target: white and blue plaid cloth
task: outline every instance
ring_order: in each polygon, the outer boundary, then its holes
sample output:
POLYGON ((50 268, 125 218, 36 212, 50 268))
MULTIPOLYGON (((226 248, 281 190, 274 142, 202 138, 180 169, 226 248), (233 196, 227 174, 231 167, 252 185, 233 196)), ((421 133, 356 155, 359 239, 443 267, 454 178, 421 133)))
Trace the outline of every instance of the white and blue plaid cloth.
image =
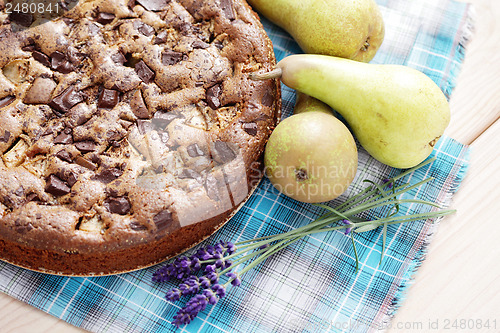
MULTIPOLYGON (((355 258, 350 238, 342 232, 323 233, 309 236, 270 258, 244 275, 242 286, 228 288, 228 294, 214 306, 210 306, 190 324, 177 330, 183 332, 371 332, 386 328, 404 298, 405 291, 426 254, 426 250, 437 223, 423 222, 389 226, 384 261, 379 266, 382 238, 380 229, 355 235, 361 270, 355 275, 355 258)), ((158 284, 152 282, 152 274, 159 266, 126 274, 105 277, 77 278, 54 276, 28 271, 0 261, 0 291, 40 309, 73 325, 95 332, 165 332, 176 331, 170 321, 183 303, 171 303, 164 298, 165 292, 174 286, 170 283, 158 284)), ((378 0, 386 22, 386 39, 372 63, 404 64, 422 71, 433 79, 449 97, 455 85, 465 51, 465 43, 470 36, 470 8, 467 4, 446 0, 378 0)), ((279 194, 265 178, 244 207, 218 232, 201 245, 214 244, 220 240, 235 242, 287 231, 310 222, 321 213, 316 207, 294 201, 279 194)), ((433 153, 437 161, 406 177, 412 184, 431 176, 436 179, 409 193, 409 197, 429 200, 448 206, 467 169, 469 149, 448 137, 442 137, 433 153)), ((390 168, 376 161, 360 148, 358 175, 346 194, 352 194, 367 186, 363 179, 377 181, 399 174, 401 170, 390 168)), ((263 19, 264 27, 273 41, 277 60, 300 51, 294 41, 282 30, 263 19)), ((294 92, 283 85, 283 115, 291 115, 295 97, 294 92)), ((424 212, 422 205, 406 204, 401 207, 402 213, 424 212)), ((336 200, 340 204, 345 195, 336 200)))

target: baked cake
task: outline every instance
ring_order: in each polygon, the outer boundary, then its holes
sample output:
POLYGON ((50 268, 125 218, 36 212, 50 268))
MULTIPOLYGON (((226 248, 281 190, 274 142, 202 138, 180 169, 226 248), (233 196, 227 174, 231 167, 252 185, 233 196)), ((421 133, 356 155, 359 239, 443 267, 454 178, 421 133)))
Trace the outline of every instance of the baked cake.
POLYGON ((250 81, 248 72, 273 69, 275 62, 272 46, 257 16, 243 0, 89 0, 72 3, 58 1, 64 10, 59 16, 48 19, 35 14, 6 13, 6 1, 0 0, 0 246, 0 259, 32 270, 65 275, 99 275, 120 273, 149 266, 176 255, 205 239, 227 221, 250 195, 262 176, 262 155, 266 141, 279 118, 280 94, 278 81, 250 81))

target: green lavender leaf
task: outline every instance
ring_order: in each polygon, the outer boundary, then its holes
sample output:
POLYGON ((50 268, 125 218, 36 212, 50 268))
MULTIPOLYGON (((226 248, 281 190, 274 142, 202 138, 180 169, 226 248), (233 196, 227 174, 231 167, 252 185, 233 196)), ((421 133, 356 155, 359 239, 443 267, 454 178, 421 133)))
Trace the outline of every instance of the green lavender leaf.
POLYGON ((380 226, 376 224, 368 224, 370 225, 365 225, 354 229, 353 231, 357 233, 361 233, 370 231, 378 228, 380 226))
POLYGON ((372 184, 372 186, 373 186, 378 189, 378 190, 382 196, 385 196, 387 192, 391 191, 389 190, 386 192, 380 185, 375 183, 376 182, 374 182, 370 180, 366 179, 362 181, 365 182, 372 184))
POLYGON ((383 236, 382 247, 381 254, 380 258, 379 265, 380 266, 383 260, 386 246, 387 228, 387 223, 384 223, 383 226, 383 236))
POLYGON ((350 233, 352 243, 355 256, 356 266, 355 265, 355 270, 356 274, 358 273, 359 269, 359 259, 355 242, 353 235, 353 233, 350 233))

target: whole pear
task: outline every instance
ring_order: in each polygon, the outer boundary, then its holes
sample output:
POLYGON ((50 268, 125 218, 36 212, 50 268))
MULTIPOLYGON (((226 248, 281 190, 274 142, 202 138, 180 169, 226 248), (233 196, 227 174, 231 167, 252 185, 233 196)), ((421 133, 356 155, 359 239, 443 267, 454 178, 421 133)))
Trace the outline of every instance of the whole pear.
POLYGON ((264 159, 266 174, 274 186, 282 193, 298 201, 314 203, 332 200, 341 195, 351 183, 356 173, 357 167, 357 150, 355 142, 351 134, 344 124, 332 115, 324 112, 308 111, 288 117, 278 124, 271 135, 265 149, 264 159))
POLYGON ((448 102, 441 90, 429 77, 417 70, 402 65, 382 65, 370 64, 334 57, 318 55, 292 55, 281 60, 273 72, 260 74, 251 74, 252 79, 262 79, 279 76, 285 85, 325 102, 342 115, 360 143, 374 158, 390 166, 400 168, 409 168, 417 165, 430 155, 436 142, 444 132, 450 120, 450 111, 448 102))
POLYGON ((274 23, 286 30, 306 53, 330 55, 365 62, 369 62, 374 56, 382 43, 385 31, 383 18, 375 0, 248 0, 254 9, 274 23))

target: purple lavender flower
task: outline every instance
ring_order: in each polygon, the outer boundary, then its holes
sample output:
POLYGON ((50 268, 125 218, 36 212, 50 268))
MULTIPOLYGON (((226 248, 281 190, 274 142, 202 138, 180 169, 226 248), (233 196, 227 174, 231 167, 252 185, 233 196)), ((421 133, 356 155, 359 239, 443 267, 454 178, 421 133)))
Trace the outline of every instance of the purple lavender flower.
POLYGON ((202 289, 206 289, 210 287, 212 284, 211 280, 206 276, 201 276, 199 279, 200 285, 202 289))
POLYGON ((205 275, 211 282, 213 284, 214 284, 218 283, 219 279, 219 276, 217 272, 213 271, 214 272, 210 272, 205 275))
POLYGON ((241 284, 241 280, 237 274, 238 273, 232 272, 230 272, 225 275, 231 280, 231 284, 234 286, 240 286, 241 284))
POLYGON ((393 185, 393 183, 391 179, 387 178, 386 178, 382 180, 382 182, 384 185, 387 184, 388 188, 391 189, 393 185))
POLYGON ((152 280, 155 282, 165 282, 169 280, 170 280, 171 275, 169 271, 169 266, 167 265, 168 266, 164 266, 154 272, 153 275, 152 280))
POLYGON ((223 254, 218 252, 213 255, 212 260, 215 260, 214 264, 216 268, 219 268, 223 266, 224 262, 223 258, 223 254))
POLYGON ((214 284, 211 289, 214 291, 219 298, 223 298, 226 294, 226 290, 224 286, 219 284, 214 284))
POLYGON ((189 258, 184 256, 182 257, 176 258, 173 262, 159 269, 153 273, 153 282, 165 282, 171 280, 172 278, 183 279, 191 275, 196 269, 200 265, 199 261, 195 258, 189 258))
POLYGON ((166 293, 166 298, 171 301, 176 301, 180 299, 180 297, 188 295, 195 295, 201 290, 209 289, 213 285, 218 283, 219 278, 217 272, 211 272, 204 276, 199 277, 192 275, 185 279, 183 281, 177 288, 173 288, 166 293))
POLYGON ((180 279, 184 279, 189 276, 198 271, 202 268, 202 261, 206 261, 215 260, 215 263, 206 266, 205 272, 215 271, 218 267, 224 269, 230 267, 232 263, 227 263, 223 256, 232 254, 236 251, 236 247, 233 243, 221 241, 214 246, 210 245, 199 249, 193 256, 189 257, 184 256, 176 258, 173 262, 157 270, 153 275, 153 282, 165 282, 175 278, 180 279))
POLYGON ((265 243, 267 244, 261 245, 262 246, 258 247, 258 250, 262 250, 267 248, 271 245, 269 243, 265 243))
POLYGON ((215 272, 217 269, 216 265, 214 264, 210 265, 205 266, 204 272, 207 273, 215 272))
POLYGON ((221 254, 225 252, 224 242, 220 242, 218 243, 214 246, 214 248, 216 251, 216 252, 221 254))
POLYGON ((185 309, 190 312, 195 316, 201 311, 205 310, 208 303, 207 297, 203 294, 198 294, 191 298, 186 304, 185 309))
POLYGON ((234 243, 230 242, 225 242, 226 253, 229 255, 230 255, 236 252, 237 248, 234 243))
POLYGON ((185 307, 181 308, 174 317, 173 323, 178 329, 182 325, 188 324, 197 316, 199 312, 204 310, 208 303, 207 296, 200 294, 193 297, 186 303, 185 307))
POLYGON ((218 254, 218 252, 215 246, 209 245, 208 244, 205 248, 206 252, 212 255, 212 256, 216 254, 217 252, 218 254))
POLYGON ((216 252, 212 255, 212 259, 217 260, 222 259, 224 256, 222 252, 216 252))
POLYGON ((177 313, 174 317, 174 319, 173 324, 178 328, 183 325, 189 324, 194 318, 196 316, 192 316, 192 314, 186 311, 182 311, 184 310, 182 309, 177 312, 177 313))
POLYGON ((214 254, 216 253, 213 246, 210 245, 204 248, 201 248, 196 252, 195 257, 199 258, 200 260, 205 261, 212 259, 214 254))
POLYGON ((224 266, 225 264, 224 260, 220 259, 217 259, 215 262, 215 266, 218 268, 220 268, 224 266))
POLYGON ((197 316, 199 312, 204 310, 208 304, 215 305, 220 299, 226 295, 226 285, 230 283, 238 287, 242 283, 239 277, 236 273, 230 272, 226 274, 230 280, 224 285, 219 284, 219 276, 222 271, 227 270, 232 266, 232 262, 224 258, 236 252, 236 247, 233 243, 221 241, 214 246, 209 245, 199 249, 192 257, 179 257, 169 264, 156 271, 153 276, 153 281, 162 282, 175 278, 183 280, 178 287, 170 289, 166 294, 166 298, 171 301, 178 301, 182 296, 193 295, 183 308, 178 311, 174 318, 173 324, 178 327, 189 323, 197 316), (204 273, 199 277, 193 274, 200 271, 204 273))
MULTIPOLYGON (((339 222, 344 225, 352 225, 352 224, 349 220, 343 219, 344 220, 340 220, 339 222)), ((353 227, 350 227, 345 229, 344 234, 347 235, 351 232, 352 228, 353 227)))
POLYGON ((234 272, 230 272, 225 275, 229 278, 232 279, 231 284, 234 286, 239 287, 241 284, 241 280, 239 276, 234 272))
POLYGON ((170 290, 166 293, 166 299, 171 301, 174 302, 180 299, 180 298, 182 294, 181 290, 177 288, 174 288, 170 290))
POLYGON ((213 257, 212 256, 211 254, 207 252, 205 248, 201 248, 196 252, 195 256, 201 260, 204 261, 209 260, 213 257))
POLYGON ((209 304, 214 305, 218 302, 218 298, 216 294, 212 289, 205 289, 202 294, 204 296, 205 296, 209 304))
POLYGON ((192 260, 192 262, 191 267, 193 271, 199 271, 201 268, 200 258, 196 257, 195 256, 192 260))
POLYGON ((201 284, 198 277, 193 275, 188 278, 181 284, 180 283, 179 288, 182 293, 182 295, 193 295, 199 292, 200 286, 201 284))
POLYGON ((189 324, 200 312, 205 310, 208 304, 213 305, 217 303, 219 299, 225 296, 225 288, 222 286, 217 284, 210 288, 206 289, 200 294, 194 296, 188 301, 184 307, 180 309, 174 317, 173 324, 178 328, 182 325, 189 324))

